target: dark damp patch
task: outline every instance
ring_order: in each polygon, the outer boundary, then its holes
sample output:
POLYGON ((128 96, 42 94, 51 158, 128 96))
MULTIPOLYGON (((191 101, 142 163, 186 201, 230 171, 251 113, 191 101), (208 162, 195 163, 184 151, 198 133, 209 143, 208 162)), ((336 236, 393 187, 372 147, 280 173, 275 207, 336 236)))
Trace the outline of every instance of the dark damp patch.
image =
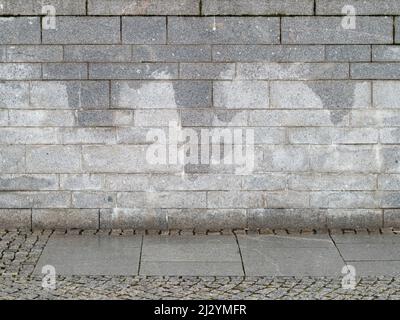
POLYGON ((337 125, 343 121, 344 117, 348 115, 353 107, 354 103, 355 88, 356 84, 351 82, 325 83, 317 82, 315 83, 308 83, 307 85, 313 92, 319 96, 323 104, 323 108, 330 111, 330 116, 331 122, 335 125, 337 125))
POLYGON ((211 83, 207 81, 188 81, 184 82, 180 81, 172 81, 174 91, 174 95, 177 107, 188 108, 193 108, 191 107, 200 108, 207 108, 211 107, 211 103, 212 87, 211 83))

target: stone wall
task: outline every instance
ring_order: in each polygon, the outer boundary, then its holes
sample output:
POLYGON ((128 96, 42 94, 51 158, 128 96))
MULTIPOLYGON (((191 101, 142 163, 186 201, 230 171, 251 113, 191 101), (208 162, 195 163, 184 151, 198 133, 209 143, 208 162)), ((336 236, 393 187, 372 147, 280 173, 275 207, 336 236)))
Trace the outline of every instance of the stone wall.
POLYGON ((207 229, 238 228, 374 228, 400 225, 400 14, 400 0, 230 0, 0 0, 0 173, 0 227, 64 228, 207 229), (239 162, 235 147, 245 152, 245 162, 239 162))

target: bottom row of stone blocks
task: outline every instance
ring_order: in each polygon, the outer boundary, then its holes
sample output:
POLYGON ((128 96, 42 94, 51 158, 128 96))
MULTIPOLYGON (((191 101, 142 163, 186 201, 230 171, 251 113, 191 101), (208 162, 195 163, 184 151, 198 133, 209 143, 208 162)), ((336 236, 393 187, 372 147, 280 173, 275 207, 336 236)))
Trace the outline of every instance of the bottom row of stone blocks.
POLYGON ((375 229, 385 227, 400 227, 400 209, 267 209, 147 209, 115 208, 113 209, 0 209, 0 229, 30 228, 35 229, 114 229, 161 230, 192 229, 197 230, 248 229, 253 230, 261 228, 298 230, 307 229, 345 229, 366 228, 375 229))

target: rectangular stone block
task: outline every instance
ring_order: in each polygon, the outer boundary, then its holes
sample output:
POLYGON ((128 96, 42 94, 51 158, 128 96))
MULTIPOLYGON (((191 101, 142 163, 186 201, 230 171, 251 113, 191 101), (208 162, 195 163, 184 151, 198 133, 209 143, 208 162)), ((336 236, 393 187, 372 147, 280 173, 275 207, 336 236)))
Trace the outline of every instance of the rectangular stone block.
POLYGON ((10 128, 2 127, 0 130, 0 144, 8 144, 12 145, 19 144, 58 144, 59 142, 57 129, 53 128, 10 128))
POLYGON ((321 62, 325 60, 324 53, 324 46, 320 45, 311 46, 303 45, 305 46, 278 45, 252 45, 217 45, 213 46, 212 51, 213 60, 220 62, 297 62, 321 62))
POLYGON ((117 128, 117 144, 151 144, 152 142, 146 138, 148 131, 150 130, 147 128, 131 127, 128 127, 124 128, 117 128))
POLYGON ((381 208, 399 208, 400 206, 400 199, 398 191, 384 191, 380 193, 381 199, 381 208))
POLYGON ((0 62, 6 62, 6 46, 4 45, 0 45, 0 62))
POLYGON ((240 176, 225 174, 185 174, 184 176, 178 175, 150 175, 152 176, 136 174, 108 174, 106 177, 106 189, 113 191, 145 191, 149 190, 160 191, 193 191, 216 190, 240 190, 242 180, 240 176))
POLYGON ((386 190, 395 191, 400 189, 400 175, 396 174, 380 174, 378 177, 378 189, 381 190, 386 190))
POLYGON ((87 173, 93 173, 97 172, 102 173, 133 173, 166 172, 173 171, 177 172, 177 168, 172 165, 164 164, 152 164, 146 157, 147 146, 119 145, 115 145, 111 146, 84 146, 82 151, 83 155, 83 171, 87 173))
POLYGON ((317 15, 339 15, 343 14, 342 9, 344 7, 347 5, 353 6, 355 10, 355 15, 396 15, 400 14, 400 3, 395 0, 388 0, 384 1, 374 0, 365 1, 359 0, 337 0, 333 1, 327 0, 316 0, 316 11, 317 15))
POLYGON ((202 10, 203 14, 208 15, 284 15, 312 15, 313 13, 314 4, 312 0, 291 0, 283 2, 279 0, 233 0, 229 1, 223 0, 203 0, 202 10))
POLYGON ((99 228, 99 209, 33 209, 32 214, 32 223, 34 229, 86 229, 93 230, 99 228))
POLYGON ((13 229, 17 228, 30 229, 31 227, 31 210, 29 209, 0 209, 0 229, 13 229))
POLYGON ((252 174, 253 175, 242 176, 242 190, 250 190, 271 191, 282 190, 286 189, 287 181, 287 175, 278 173, 267 173, 262 175, 252 174))
POLYGON ((211 107, 211 92, 212 90, 210 81, 121 81, 114 81, 111 85, 111 96, 112 106, 117 108, 140 109, 146 108, 163 109, 163 108, 170 109, 193 107, 211 107))
POLYGON ((116 133, 114 128, 59 128, 59 134, 60 140, 62 144, 116 144, 116 133))
POLYGON ((285 44, 384 44, 393 42, 393 19, 390 17, 375 17, 371 16, 367 17, 361 16, 357 16, 357 28, 350 31, 342 27, 342 17, 282 17, 282 43, 285 44))
POLYGON ((29 82, 18 82, 14 81, 12 82, 0 82, 0 107, 8 109, 15 108, 29 108, 29 82))
POLYGON ((18 209, 31 208, 67 208, 71 206, 71 196, 69 192, 53 191, 37 191, 33 192, 0 192, 0 208, 14 208, 18 209))
POLYGON ((314 174, 293 174, 289 177, 288 184, 289 189, 297 190, 318 191, 330 190, 335 191, 349 190, 361 191, 376 190, 376 175, 355 174, 349 173, 344 174, 340 173, 336 174, 326 173, 316 173, 314 174))
POLYGON ((320 172, 365 172, 363 173, 372 172, 379 172, 379 149, 373 146, 353 146, 349 145, 347 146, 312 146, 310 150, 310 165, 312 170, 320 172))
POLYGON ((42 43, 47 44, 115 44, 120 43, 120 19, 117 17, 85 17, 61 16, 56 19, 57 29, 46 29, 42 31, 42 43))
POLYGON ((210 208, 258 208, 266 206, 266 196, 264 192, 256 191, 211 191, 207 193, 207 207, 210 208))
POLYGON ((111 208, 115 207, 116 201, 116 195, 112 193, 104 192, 91 192, 85 191, 87 192, 72 192, 72 207, 81 209, 84 208, 111 208))
POLYGON ((88 0, 88 14, 91 15, 197 15, 200 13, 199 4, 199 0, 172 0, 168 1, 158 0, 141 0, 133 2, 129 0, 88 0))
POLYGON ((287 133, 288 131, 288 137, 290 144, 318 145, 332 144, 333 140, 333 134, 334 136, 333 128, 325 127, 300 127, 298 128, 288 128, 287 133))
POLYGON ((371 47, 368 45, 327 45, 325 50, 326 50, 326 61, 345 62, 351 62, 370 61, 371 57, 371 47))
POLYGON ((64 48, 64 57, 65 61, 70 62, 129 62, 131 59, 131 47, 128 45, 65 45, 64 48))
POLYGON ((389 46, 391 45, 375 45, 373 46, 372 47, 372 61, 381 62, 400 62, 400 46, 395 45, 389 46))
POLYGON ((400 110, 378 110, 370 109, 368 110, 354 110, 350 112, 351 118, 351 125, 355 127, 374 126, 374 125, 379 126, 398 127, 400 122, 400 110))
POLYGON ((399 17, 395 17, 395 37, 394 41, 396 44, 400 43, 400 37, 399 33, 400 27, 400 21, 399 17))
POLYGON ((0 110, 0 125, 4 125, 4 126, 8 125, 8 114, 7 110, 0 110))
POLYGON ((286 132, 285 128, 269 127, 258 127, 250 128, 249 126, 248 130, 253 130, 254 134, 254 143, 257 144, 285 144, 287 141, 286 136, 286 132))
POLYGON ((398 209, 386 209, 383 214, 384 216, 383 221, 384 219, 384 224, 382 225, 386 228, 387 227, 391 227, 398 228, 400 225, 400 210, 398 209))
POLYGON ((74 111, 54 110, 9 110, 9 126, 31 126, 35 127, 38 126, 40 127, 44 126, 55 127, 71 126, 75 125, 74 111))
POLYGON ((168 43, 177 44, 274 44, 279 43, 280 39, 279 32, 279 18, 272 17, 219 17, 215 18, 207 17, 168 17, 168 43))
POLYGON ((334 110, 363 108, 367 108, 371 107, 371 83, 367 82, 347 81, 309 81, 305 82, 291 81, 279 81, 275 82, 271 82, 270 88, 271 100, 271 108, 278 109, 306 109, 310 108, 334 110))
POLYGON ((247 220, 246 209, 167 209, 168 219, 168 228, 172 230, 187 229, 193 229, 196 231, 219 231, 223 229, 242 229, 247 227, 247 220))
POLYGON ((329 209, 327 212, 327 227, 334 229, 366 229, 364 228, 372 229, 376 229, 382 227, 383 217, 382 210, 362 209, 329 209))
POLYGON ((310 195, 310 206, 313 208, 332 208, 355 209, 363 208, 367 209, 380 208, 380 199, 377 193, 373 192, 363 191, 333 191, 331 192, 323 191, 321 192, 312 192, 310 195))
POLYGON ((235 64, 213 63, 181 63, 179 69, 180 79, 194 79, 205 80, 209 79, 212 80, 216 79, 223 80, 233 80, 235 77, 235 64))
POLYGON ((0 171, 3 175, 3 173, 21 173, 25 172, 25 146, 0 146, 0 171))
POLYGON ((382 147, 379 151, 379 154, 381 163, 380 172, 383 173, 400 173, 400 148, 397 146, 384 146, 386 147, 382 147))
POLYGON ((191 110, 183 109, 181 112, 182 127, 211 127, 240 127, 248 125, 248 112, 241 110, 227 110, 219 109, 215 110, 203 109, 195 109, 191 110))
POLYGON ((104 188, 104 179, 105 181, 104 175, 99 174, 60 174, 60 188, 63 190, 94 190, 99 191, 104 188))
POLYGON ((166 17, 122 17, 122 44, 166 44, 167 38, 167 26, 166 17))
POLYGON ((13 174, 0 174, 0 191, 8 191, 33 190, 31 191, 40 190, 58 190, 59 186, 59 180, 57 175, 43 175, 13 174))
POLYGON ((379 133, 377 129, 371 128, 340 128, 342 129, 335 130, 333 134, 333 138, 332 140, 334 144, 352 144, 356 145, 367 144, 374 144, 378 143, 379 139, 379 133))
POLYGON ((132 45, 132 61, 135 62, 211 62, 211 46, 203 45, 132 45))
POLYGON ((179 114, 179 110, 155 109, 147 109, 145 110, 139 110, 135 111, 135 115, 134 124, 137 127, 167 127, 172 123, 170 122, 180 123, 179 114))
POLYGON ((206 208, 206 192, 126 192, 117 194, 117 201, 118 207, 127 208, 206 208))
POLYGON ((86 15, 85 0, 0 0, 0 15, 39 15, 43 14, 43 7, 47 5, 52 5, 55 9, 57 16, 62 15, 86 15))
POLYGON ((41 68, 39 64, 35 64, 19 63, 20 64, 12 63, 2 63, 0 66, 0 80, 34 80, 41 79, 41 68))
POLYGON ((153 63, 149 64, 123 63, 90 63, 89 74, 90 79, 128 79, 126 80, 133 79, 133 80, 140 79, 178 79, 178 64, 157 64, 153 63))
POLYGON ((262 152, 262 159, 256 161, 256 172, 282 172, 303 171, 307 171, 309 168, 309 156, 308 148, 297 146, 273 145, 271 146, 262 146, 257 148, 258 151, 262 152))
POLYGON ((62 62, 63 58, 63 47, 58 45, 19 45, 15 46, 7 46, 6 57, 6 62, 62 62))
POLYGON ((301 80, 348 79, 349 77, 349 66, 345 63, 282 63, 278 64, 274 63, 237 63, 237 79, 243 79, 274 80, 301 80))
POLYGON ((380 142, 384 144, 395 144, 399 143, 400 139, 400 128, 382 128, 379 133, 380 137, 380 142))
POLYGON ((385 109, 400 108, 400 81, 375 81, 373 84, 373 93, 374 107, 379 108, 385 109))
POLYGON ((271 126, 275 127, 288 126, 300 127, 313 126, 321 127, 342 126, 349 124, 349 119, 348 115, 332 110, 280 110, 254 110, 249 115, 249 126, 256 126, 267 127, 271 126))
POLYGON ((166 214, 169 210, 165 209, 147 209, 117 208, 112 209, 100 209, 100 229, 121 229, 148 230, 168 230, 168 224, 166 214))
POLYGON ((230 82, 224 81, 214 82, 213 87, 213 96, 214 107, 232 109, 264 109, 269 107, 269 84, 265 81, 234 81, 230 82))
POLYGON ((305 192, 290 191, 267 192, 266 197, 266 201, 267 203, 266 207, 271 208, 308 208, 310 203, 309 194, 305 192))
POLYGON ((104 109, 109 107, 109 83, 106 81, 43 81, 41 82, 32 82, 30 90, 31 98, 31 105, 33 108, 48 109, 104 109))
POLYGON ((391 79, 395 80, 400 79, 400 63, 352 63, 350 72, 353 79, 391 79))
POLYGON ((40 17, 0 17, 0 30, 2 30, 0 37, 0 44, 37 44, 41 43, 41 32, 40 17))
POLYGON ((81 148, 77 146, 27 146, 26 155, 26 162, 27 172, 34 173, 73 173, 81 171, 81 148))
POLYGON ((88 69, 87 64, 81 63, 46 63, 42 65, 43 79, 48 80, 79 80, 88 78, 88 69))
POLYGON ((113 111, 107 110, 88 110, 86 111, 78 111, 76 112, 76 116, 77 124, 82 127, 109 127, 114 125, 115 123, 114 116, 115 116, 113 111))
POLYGON ((300 208, 296 209, 252 209, 248 210, 248 226, 250 230, 261 228, 274 229, 286 229, 286 228, 298 230, 304 228, 308 229, 309 228, 322 229, 326 228, 325 210, 317 209, 303 209, 300 208))

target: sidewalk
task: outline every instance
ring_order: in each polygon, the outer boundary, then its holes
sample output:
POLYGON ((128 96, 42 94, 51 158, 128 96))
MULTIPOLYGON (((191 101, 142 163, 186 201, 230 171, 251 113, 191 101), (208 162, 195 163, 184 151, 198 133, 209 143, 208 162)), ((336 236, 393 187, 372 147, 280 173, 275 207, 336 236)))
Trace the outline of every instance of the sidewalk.
POLYGON ((286 234, 274 235, 248 234, 198 235, 138 235, 131 231, 109 234, 104 232, 84 231, 67 232, 37 231, 33 232, 19 231, 6 232, 0 230, 0 278, 0 298, 20 298, 32 294, 32 298, 66 298, 70 297, 91 298, 194 298, 287 298, 319 298, 323 299, 346 298, 400 298, 400 234, 286 234), (42 268, 46 265, 54 266, 57 276, 57 290, 50 292, 41 288, 42 268), (357 283, 355 290, 344 290, 341 286, 343 266, 355 267, 357 283))

